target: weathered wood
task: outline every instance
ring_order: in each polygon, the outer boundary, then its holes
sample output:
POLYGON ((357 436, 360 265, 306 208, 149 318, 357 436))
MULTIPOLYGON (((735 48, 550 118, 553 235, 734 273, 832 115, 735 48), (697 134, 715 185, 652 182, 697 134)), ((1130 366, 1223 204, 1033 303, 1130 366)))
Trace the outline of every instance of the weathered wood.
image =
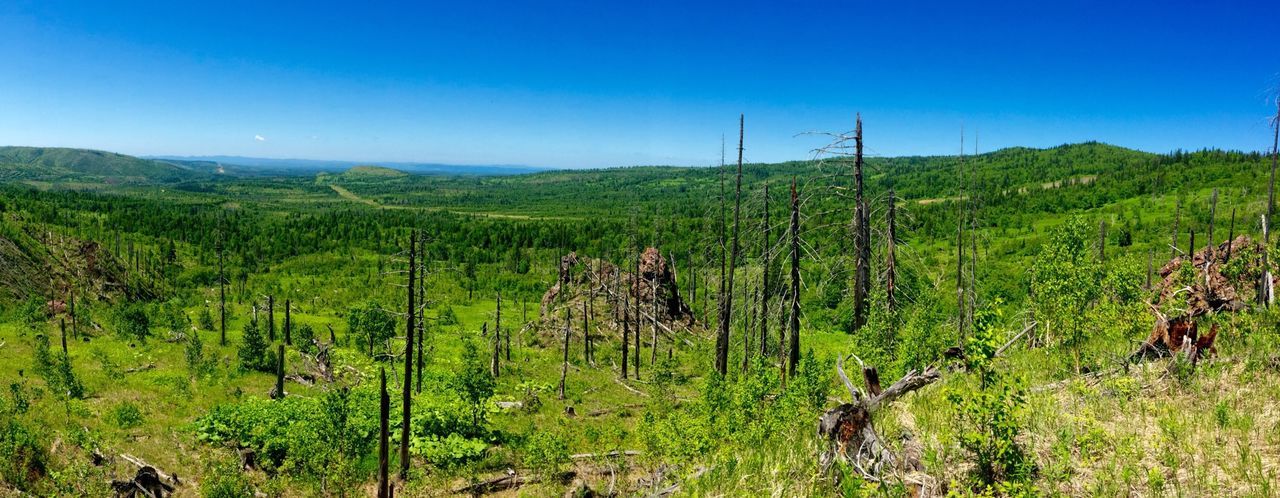
POLYGON ((278 344, 278 352, 276 356, 276 382, 274 387, 270 394, 272 399, 280 399, 285 396, 284 383, 284 376, 285 346, 282 344, 278 344))
POLYGON ((759 340, 759 355, 764 358, 768 353, 768 304, 770 291, 771 245, 771 228, 769 220, 769 186, 766 181, 763 186, 762 196, 763 200, 762 215, 762 246, 761 251, 762 267, 761 288, 759 312, 760 335, 759 340))
POLYGON ((787 376, 794 376, 800 359, 800 305, 799 301, 800 287, 800 260, 799 227, 800 222, 799 209, 799 199, 796 187, 796 181, 793 176, 791 187, 790 253, 790 294, 791 304, 790 319, 789 352, 787 364, 787 376))
POLYGON ((380 396, 379 429, 378 467, 377 486, 377 498, 390 498, 389 481, 389 411, 390 407, 389 398, 386 387, 386 372, 384 367, 380 372, 380 396))
POLYGON ((415 285, 416 281, 416 249, 417 233, 412 231, 409 238, 410 244, 407 285, 405 358, 404 359, 404 377, 402 385, 402 416, 400 436, 400 447, 399 476, 401 480, 407 480, 410 461, 409 452, 413 374, 415 321, 416 315, 415 285))
POLYGON ((868 302, 870 290, 870 218, 864 192, 864 176, 862 120, 859 113, 856 117, 855 134, 855 154, 854 167, 855 193, 854 223, 855 283, 853 291, 854 308, 853 329, 858 331, 866 324, 868 317, 868 302))
POLYGON ((727 373, 728 361, 728 350, 730 339, 730 330, 732 315, 732 306, 734 290, 734 281, 740 250, 739 241, 742 175, 744 143, 744 116, 740 114, 740 129, 733 223, 729 259, 725 277, 726 294, 723 298, 717 329, 715 365, 716 372, 722 376, 727 373))
POLYGON ((564 325, 563 329, 564 341, 563 351, 562 370, 559 385, 559 399, 562 400, 566 399, 566 385, 568 368, 570 333, 570 327, 569 325, 571 318, 570 310, 566 307, 564 315, 564 325))

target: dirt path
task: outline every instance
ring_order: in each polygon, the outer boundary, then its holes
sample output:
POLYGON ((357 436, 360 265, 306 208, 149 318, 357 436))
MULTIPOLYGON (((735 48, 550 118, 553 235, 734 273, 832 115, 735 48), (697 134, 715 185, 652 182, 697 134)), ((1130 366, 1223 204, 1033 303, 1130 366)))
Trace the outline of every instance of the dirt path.
POLYGON ((372 200, 363 198, 346 189, 345 188, 335 184, 330 184, 331 189, 335 191, 340 196, 349 200, 360 202, 375 207, 381 207, 378 203, 372 200))

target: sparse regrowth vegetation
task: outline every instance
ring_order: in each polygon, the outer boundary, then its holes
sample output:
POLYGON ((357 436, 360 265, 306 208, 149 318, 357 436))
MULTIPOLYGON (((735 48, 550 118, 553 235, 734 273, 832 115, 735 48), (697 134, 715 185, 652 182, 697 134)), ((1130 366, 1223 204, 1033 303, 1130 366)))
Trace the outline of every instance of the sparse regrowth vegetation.
POLYGON ((0 149, 0 171, 21 171, 0 191, 0 402, 0 490, 39 496, 108 496, 112 481, 142 485, 146 466, 181 496, 367 496, 392 487, 396 496, 484 495, 737 496, 1270 496, 1280 481, 1280 312, 1266 302, 1277 273, 1277 235, 1263 235, 1258 188, 1270 162, 1261 154, 1209 150, 1156 156, 1095 142, 1044 149, 1012 148, 964 158, 962 177, 957 157, 838 158, 777 164, 742 164, 741 192, 733 169, 648 167, 483 177, 418 175, 369 166, 320 176, 202 174, 125 156, 32 149, 0 149), (101 166, 77 178, 76 169, 95 159, 101 166), (854 163, 862 191, 851 205, 854 163))

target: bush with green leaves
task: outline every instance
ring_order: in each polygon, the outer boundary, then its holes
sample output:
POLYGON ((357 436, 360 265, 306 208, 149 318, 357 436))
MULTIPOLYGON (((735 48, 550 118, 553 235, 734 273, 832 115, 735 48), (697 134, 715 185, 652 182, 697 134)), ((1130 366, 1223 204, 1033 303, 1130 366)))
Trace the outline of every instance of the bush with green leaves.
POLYGON ((1017 441, 1025 408, 1025 394, 1018 382, 996 368, 995 354, 1000 345, 1001 337, 997 332, 1000 315, 999 302, 992 303, 975 311, 972 333, 966 342, 965 359, 969 371, 976 376, 977 386, 961 386, 948 393, 948 399, 955 408, 958 418, 956 422, 960 447, 971 456, 975 464, 972 473, 974 489, 979 492, 1004 494, 1030 479, 1034 470, 1034 463, 1025 453, 1017 441))
POLYGON ((142 413, 136 404, 128 401, 124 401, 114 407, 109 413, 108 418, 115 426, 121 429, 130 429, 142 425, 144 418, 142 413))
POLYGON ((114 318, 117 334, 128 339, 143 342, 149 337, 151 322, 145 308, 142 304, 130 302, 121 305, 116 308, 114 318))
POLYGON ((242 342, 238 350, 239 363, 242 368, 249 370, 268 372, 275 371, 275 359, 273 355, 268 349, 269 347, 256 321, 249 321, 243 326, 242 342))
POLYGON ((0 461, 0 476, 5 484, 17 490, 32 493, 38 491, 42 480, 50 470, 49 444, 44 439, 42 429, 34 429, 9 414, 0 414, 0 455, 5 455, 0 461))
POLYGON ((1082 319, 1088 306, 1100 296, 1100 272, 1089 243, 1092 239, 1092 226, 1079 217, 1073 217, 1053 229, 1031 268, 1032 305, 1041 324, 1040 331, 1051 331, 1059 336, 1053 338, 1059 345, 1070 348, 1078 372, 1081 349, 1088 339, 1088 328, 1082 319))
POLYGON ((211 331, 215 329, 216 327, 213 316, 208 305, 202 308, 198 317, 198 323, 200 330, 211 331))
POLYGON ((207 371, 208 365, 205 358, 204 349, 204 344, 199 331, 192 331, 187 337, 184 346, 184 355, 188 371, 191 376, 196 377, 202 375, 207 371))
POLYGON ((360 306, 354 307, 348 310, 347 317, 349 334, 360 342, 352 346, 372 354, 374 350, 374 345, 387 340, 395 335, 396 322, 391 313, 376 302, 367 302, 360 306))
POLYGON ((486 419, 488 402, 495 392, 496 381, 480 356, 476 345, 473 341, 467 340, 464 345, 461 368, 457 371, 451 381, 450 386, 467 405, 470 409, 472 424, 476 426, 482 425, 486 419))
POLYGON ((35 337, 35 346, 33 356, 34 363, 33 370, 45 380, 50 390, 60 396, 65 396, 72 399, 82 399, 85 394, 84 386, 75 375, 68 356, 60 353, 53 353, 50 346, 50 339, 41 333, 35 337))
POLYGON ((546 428, 534 429, 533 434, 525 441, 523 455, 524 465, 545 476, 557 474, 564 470, 565 466, 571 461, 567 443, 563 437, 556 432, 546 428))

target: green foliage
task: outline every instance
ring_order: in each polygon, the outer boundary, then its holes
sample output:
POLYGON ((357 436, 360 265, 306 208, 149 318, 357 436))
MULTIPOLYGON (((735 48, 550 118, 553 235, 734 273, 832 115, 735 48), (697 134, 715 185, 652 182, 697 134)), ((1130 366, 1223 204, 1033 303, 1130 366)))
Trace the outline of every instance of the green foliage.
POLYGON ((394 336, 396 324, 394 317, 376 302, 367 302, 361 306, 351 308, 347 314, 349 333, 358 338, 359 343, 358 348, 370 352, 370 345, 380 343, 394 336))
POLYGON ((60 396, 65 396, 72 399, 80 399, 84 397, 85 390, 83 385, 74 373, 68 357, 60 353, 56 354, 51 351, 49 338, 41 333, 35 337, 34 360, 33 370, 45 380, 50 390, 60 396))
POLYGON ((557 432, 545 429, 535 429, 533 434, 527 439, 524 448, 524 462, 526 466, 533 469, 542 475, 552 475, 560 473, 570 461, 567 442, 557 432))
POLYGON ((496 382, 480 355, 476 344, 471 341, 467 341, 464 346, 463 353, 461 357, 462 364, 451 381, 451 387, 470 408, 473 425, 479 426, 485 422, 486 414, 486 405, 495 392, 496 382))
POLYGON ((958 415, 957 423, 960 447, 972 456, 975 465, 972 474, 977 491, 1005 494, 1011 483, 1024 482, 1032 476, 1033 464, 1016 440, 1022 429, 1021 420, 1026 397, 1017 382, 998 370, 994 363, 995 353, 1000 344, 1000 337, 996 332, 1000 314, 998 302, 975 311, 973 333, 966 342, 966 361, 970 372, 977 376, 978 384, 977 389, 958 388, 947 394, 958 415))
POLYGON ((1041 323, 1040 330, 1050 330, 1059 335, 1057 339, 1059 344, 1072 349, 1078 370, 1080 349, 1088 339, 1087 330, 1082 321, 1087 306, 1099 297, 1099 273, 1096 262, 1091 255, 1088 242, 1091 238, 1091 225, 1078 217, 1073 217, 1051 231, 1048 242, 1043 246, 1031 269, 1033 298, 1032 304, 1041 323))
POLYGON ((187 337, 184 347, 184 355, 189 375, 197 377, 205 373, 208 368, 204 352, 204 344, 199 331, 192 331, 187 337))
POLYGON ((31 428, 10 415, 0 413, 0 455, 5 455, 0 461, 0 476, 7 485, 22 491, 33 492, 39 489, 40 481, 48 473, 50 466, 50 456, 47 443, 40 430, 31 428))
POLYGON ((150 334, 151 322, 144 305, 133 302, 128 302, 117 307, 114 316, 117 334, 125 338, 145 343, 150 334))
POLYGON ((121 429, 130 429, 142 425, 144 418, 140 409, 133 402, 125 401, 117 405, 109 412, 108 419, 117 427, 121 429))
POLYGON ((210 308, 206 306, 201 309, 198 319, 199 330, 210 331, 214 330, 216 326, 210 308))
POLYGON ((245 369, 266 372, 275 371, 275 359, 273 355, 268 349, 269 347, 256 321, 251 321, 244 323, 241 345, 238 350, 238 355, 240 366, 245 369))
POLYGON ((244 473, 232 462, 224 462, 211 469, 205 481, 201 483, 201 497, 206 498, 251 498, 255 496, 252 484, 244 473))
POLYGON ((441 326, 454 326, 459 324, 457 316, 452 306, 447 304, 442 306, 439 312, 438 323, 441 326))

